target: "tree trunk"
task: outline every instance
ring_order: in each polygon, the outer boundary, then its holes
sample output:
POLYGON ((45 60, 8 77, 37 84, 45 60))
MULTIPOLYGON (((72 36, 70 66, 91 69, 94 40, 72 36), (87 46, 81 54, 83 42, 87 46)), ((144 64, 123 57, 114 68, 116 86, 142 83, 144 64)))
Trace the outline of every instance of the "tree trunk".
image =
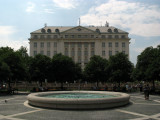
POLYGON ((61 90, 63 90, 63 82, 61 82, 61 90))
POLYGON ((155 92, 155 83, 154 78, 152 82, 153 84, 152 91, 155 92))
POLYGON ((43 83, 44 82, 40 81, 40 87, 42 87, 43 83))
POLYGON ((120 80, 118 86, 118 91, 120 91, 120 80))
POLYGON ((96 84, 97 90, 99 87, 99 80, 97 80, 96 84))

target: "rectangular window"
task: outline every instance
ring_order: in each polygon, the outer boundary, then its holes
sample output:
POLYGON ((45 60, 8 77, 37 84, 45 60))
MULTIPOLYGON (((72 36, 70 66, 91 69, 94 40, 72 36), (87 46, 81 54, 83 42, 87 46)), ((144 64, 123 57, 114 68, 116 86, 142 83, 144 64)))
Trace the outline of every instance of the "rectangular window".
POLYGON ((118 39, 120 37, 117 35, 115 35, 115 38, 118 39))
POLYGON ((125 38, 125 35, 122 35, 121 38, 125 38))
POLYGON ((111 39, 112 37, 112 35, 110 35, 107 37, 111 39))
POLYGON ((95 43, 91 43, 91 47, 95 47, 95 43))
POLYGON ((122 45, 122 47, 125 47, 125 42, 123 42, 122 45))
POLYGON ((105 47, 105 42, 102 42, 102 47, 105 47))
POLYGON ((88 35, 84 35, 84 38, 88 38, 88 35))
POLYGON ((68 50, 65 50, 65 56, 70 56, 68 54, 68 50))
POLYGON ((81 54, 81 51, 78 51, 78 56, 81 56, 82 52, 81 54))
POLYGON ((44 51, 40 51, 40 54, 43 55, 44 55, 44 51))
POLYGON ((105 56, 105 51, 102 51, 102 56, 105 56))
POLYGON ((105 38, 105 35, 102 35, 101 38, 105 38))
POLYGON ((78 38, 81 38, 81 35, 78 35, 78 38))
POLYGON ((54 42, 54 47, 57 47, 57 42, 54 42))
POLYGON ((34 42, 34 48, 37 48, 37 44, 38 43, 34 42))
POLYGON ((125 54, 125 51, 122 51, 123 54, 125 54))
POLYGON ((112 51, 109 51, 109 56, 112 56, 112 51))
POLYGON ((71 34, 71 38, 74 38, 76 36, 72 35, 71 34))
POLYGON ((50 39, 51 39, 51 35, 47 35, 47 38, 50 39))
POLYGON ((34 51, 33 54, 35 57, 37 55, 37 51, 34 51))
POLYGON ((64 43, 64 45, 65 47, 69 47, 69 43, 64 43))
POLYGON ((88 43, 84 43, 84 47, 88 47, 88 43))
POLYGON ((41 48, 44 48, 44 42, 41 42, 41 48))
POLYGON ((47 42, 47 48, 50 48, 50 42, 47 42))
POLYGON ((94 56, 95 54, 95 52, 93 51, 91 51, 91 56, 94 56))
POLYGON ((91 35, 91 38, 94 38, 94 35, 91 35))
POLYGON ((54 38, 58 38, 58 36, 56 35, 54 35, 54 38))
POLYGON ((119 51, 115 51, 115 54, 119 53, 117 52, 119 51))
POLYGON ((39 37, 36 35, 34 35, 34 39, 37 39, 39 37))
POLYGON ((78 47, 82 47, 82 44, 80 43, 78 43, 78 47))
POLYGON ((75 51, 71 51, 71 56, 75 56, 75 51))
POLYGON ((84 55, 87 56, 88 56, 88 51, 84 51, 84 55))
POLYGON ((108 45, 110 46, 108 47, 112 47, 112 43, 110 41, 108 45))
POLYGON ((57 53, 57 51, 54 51, 54 55, 58 54, 57 53))
POLYGON ((50 51, 47 51, 47 56, 50 57, 50 51))
POLYGON ((75 45, 75 43, 71 43, 71 47, 74 47, 75 45))
POLYGON ((115 47, 118 47, 119 45, 117 41, 115 44, 115 47))
POLYGON ((78 57, 78 63, 81 63, 81 59, 82 58, 78 57))
POLYGON ((84 63, 88 63, 88 58, 89 57, 85 56, 84 63))
POLYGON ((43 39, 44 39, 44 35, 41 35, 40 38, 43 39))
POLYGON ((68 38, 68 35, 65 35, 65 38, 68 38))

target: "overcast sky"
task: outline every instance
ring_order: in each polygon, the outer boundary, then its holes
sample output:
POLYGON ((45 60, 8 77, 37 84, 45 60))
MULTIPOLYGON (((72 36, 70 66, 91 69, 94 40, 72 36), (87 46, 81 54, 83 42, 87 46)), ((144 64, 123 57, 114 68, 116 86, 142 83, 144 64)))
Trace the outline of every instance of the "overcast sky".
POLYGON ((29 50, 29 43, 28 39, 30 36, 30 32, 34 31, 43 27, 46 22, 48 26, 78 26, 78 19, 81 18, 81 25, 92 25, 99 26, 104 25, 107 20, 110 25, 121 29, 125 31, 129 32, 129 37, 131 38, 130 49, 130 60, 136 65, 137 56, 147 47, 151 46, 156 47, 160 42, 160 0, 0 0, 0 46, 8 46, 13 48, 16 50, 20 48, 20 46, 26 46, 29 50))

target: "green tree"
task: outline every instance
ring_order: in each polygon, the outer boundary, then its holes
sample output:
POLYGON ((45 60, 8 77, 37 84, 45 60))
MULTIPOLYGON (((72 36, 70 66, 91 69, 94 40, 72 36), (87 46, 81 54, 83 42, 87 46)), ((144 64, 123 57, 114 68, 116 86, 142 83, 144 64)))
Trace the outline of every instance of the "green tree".
POLYGON ((29 68, 31 57, 30 58, 27 52, 27 48, 22 46, 21 45, 20 50, 19 48, 16 52, 20 57, 25 70, 24 75, 24 79, 25 81, 29 81, 30 79, 29 68))
POLYGON ((138 69, 139 75, 141 77, 138 77, 142 79, 139 79, 143 81, 147 81, 151 82, 152 81, 153 86, 153 90, 155 90, 155 80, 160 80, 160 73, 159 75, 160 71, 160 45, 158 46, 156 47, 158 48, 148 47, 139 55, 137 59, 137 63, 136 68, 138 69))
POLYGON ((10 67, 5 63, 1 61, 0 62, 0 84, 4 83, 2 82, 6 83, 8 79, 12 76, 11 73, 10 67))
POLYGON ((41 84, 39 85, 42 86, 42 83, 46 80, 44 79, 48 79, 49 78, 48 73, 49 75, 49 71, 51 64, 51 59, 48 57, 44 55, 39 54, 37 55, 33 58, 31 58, 29 66, 29 71, 31 76, 31 80, 33 81, 37 81, 41 84))
POLYGON ((109 69, 110 73, 109 71, 110 80, 114 82, 117 82, 119 85, 120 88, 120 83, 122 82, 126 82, 131 80, 130 77, 133 69, 133 65, 128 59, 127 55, 126 55, 122 53, 118 53, 115 55, 110 57, 109 60, 109 69))
POLYGON ((52 77, 54 81, 57 81, 61 83, 61 87, 63 90, 63 83, 67 81, 68 82, 72 82, 76 79, 77 79, 79 74, 78 71, 81 71, 77 65, 75 65, 75 64, 71 58, 67 56, 65 56, 61 54, 55 54, 57 55, 53 56, 52 61, 52 77))
POLYGON ((89 81, 90 82, 95 82, 97 83, 97 87, 98 87, 98 83, 101 82, 107 81, 108 77, 107 73, 108 61, 105 59, 99 56, 95 55, 96 56, 91 57, 89 63, 85 66, 84 70, 84 74, 89 81))
POLYGON ((13 83, 14 82, 18 80, 22 80, 24 78, 25 68, 21 58, 14 50, 8 47, 1 47, 0 50, 0 60, 6 64, 7 64, 6 67, 7 65, 9 69, 8 70, 10 69, 11 74, 8 76, 8 80, 9 90, 11 86, 10 84, 12 80, 13 83))

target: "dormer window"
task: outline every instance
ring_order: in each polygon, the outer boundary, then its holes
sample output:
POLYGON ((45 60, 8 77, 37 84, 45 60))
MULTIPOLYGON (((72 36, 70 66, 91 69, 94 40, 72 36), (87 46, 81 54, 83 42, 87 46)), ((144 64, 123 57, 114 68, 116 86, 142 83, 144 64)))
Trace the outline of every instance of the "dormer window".
POLYGON ((51 29, 48 29, 47 32, 50 33, 51 33, 51 29))
POLYGON ((114 31, 116 34, 118 31, 118 29, 115 28, 114 31))
POLYGON ((110 33, 113 31, 109 28, 108 31, 110 33))
POLYGON ((81 28, 76 29, 79 31, 81 31, 81 28))
POLYGON ((100 31, 97 27, 96 32, 99 33, 100 33, 100 31))
POLYGON ((59 33, 59 29, 55 29, 55 32, 58 33, 59 33))
POLYGON ((46 31, 43 27, 41 30, 42 33, 45 33, 46 31))

